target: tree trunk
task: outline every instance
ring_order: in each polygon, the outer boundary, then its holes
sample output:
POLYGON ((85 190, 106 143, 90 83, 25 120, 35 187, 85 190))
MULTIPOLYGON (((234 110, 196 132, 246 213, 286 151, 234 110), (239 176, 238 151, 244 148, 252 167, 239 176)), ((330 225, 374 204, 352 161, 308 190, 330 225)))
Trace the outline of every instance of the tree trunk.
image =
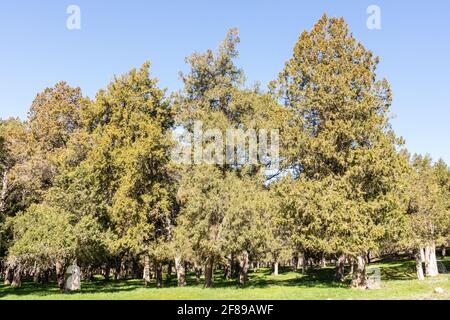
POLYGON ((21 287, 22 283, 22 272, 20 264, 17 264, 14 269, 13 275, 11 283, 12 288, 13 287, 21 287))
POLYGON ((346 256, 343 254, 341 254, 338 258, 336 262, 336 269, 335 276, 336 280, 341 281, 343 281, 345 277, 345 266, 346 256))
POLYGON ((13 273, 14 271, 12 267, 8 265, 6 268, 5 272, 4 285, 8 286, 12 284, 11 283, 13 278, 13 273))
POLYGON ((201 281, 202 268, 195 260, 194 265, 195 278, 195 282, 198 286, 199 285, 201 281))
POLYGON ((172 272, 173 266, 172 261, 169 261, 167 269, 167 278, 170 278, 172 276, 172 272))
POLYGON ((301 269, 303 273, 303 262, 304 258, 302 253, 299 253, 297 259, 297 265, 296 267, 297 271, 301 269))
POLYGON ((348 259, 347 257, 347 260, 350 266, 350 269, 348 275, 352 276, 353 275, 354 267, 354 263, 353 259, 349 257, 348 259))
POLYGON ((354 258, 353 263, 352 285, 352 287, 357 288, 365 289, 367 286, 366 265, 366 258, 365 253, 364 255, 360 255, 354 258))
POLYGON ((231 266, 228 264, 227 263, 224 267, 224 280, 229 280, 231 277, 231 266))
POLYGON ((436 255, 436 251, 434 243, 425 247, 425 272, 427 276, 434 277, 438 275, 438 271, 436 255))
POLYGON ((2 187, 0 195, 0 214, 2 214, 6 209, 6 200, 8 185, 8 178, 7 174, 8 170, 6 170, 3 172, 2 179, 2 187))
POLYGON ((416 249, 414 253, 416 264, 416 272, 418 280, 424 280, 423 264, 421 250, 422 252, 422 248, 418 248, 420 249, 416 249))
POLYGON ((121 262, 120 260, 119 275, 119 279, 126 279, 127 277, 127 270, 126 261, 126 257, 122 257, 121 262))
POLYGON ((231 253, 230 255, 228 255, 224 268, 224 279, 227 280, 231 279, 232 275, 232 269, 233 257, 231 253))
POLYGON ((13 269, 10 266, 6 266, 5 273, 5 278, 3 282, 4 285, 7 286, 11 285, 12 277, 13 273, 13 269))
POLYGON ((87 282, 92 282, 94 279, 93 268, 90 264, 86 269, 85 274, 85 280, 89 281, 87 282))
POLYGON ((150 282, 150 257, 146 254, 144 257, 144 263, 143 274, 143 278, 145 286, 148 286, 150 282))
POLYGON ((11 287, 17 287, 15 288, 21 287, 22 283, 22 276, 21 272, 20 267, 19 267, 14 270, 13 278, 11 283, 11 287))
POLYGON ((62 262, 61 261, 57 261, 55 264, 56 276, 57 284, 59 288, 59 289, 63 290, 64 288, 64 267, 62 262))
POLYGON ((442 245, 441 250, 441 256, 443 260, 446 256, 446 245, 442 245))
POLYGON ((162 263, 157 262, 155 265, 156 269, 156 287, 158 288, 162 288, 163 284, 163 276, 162 267, 162 263))
POLYGON ((40 280, 41 280, 40 278, 41 272, 39 267, 35 267, 33 273, 33 282, 37 284, 41 282, 40 280))
POLYGON ((49 270, 45 270, 44 272, 43 270, 42 279, 42 283, 44 284, 48 284, 50 280, 50 272, 49 270))
POLYGON ((306 274, 308 270, 308 258, 306 253, 301 253, 300 259, 299 259, 301 263, 302 274, 306 274))
POLYGON ((132 274, 134 279, 139 279, 142 274, 143 276, 143 268, 141 268, 141 266, 138 260, 136 259, 135 258, 132 262, 132 274))
POLYGON ((175 265, 177 276, 177 282, 179 287, 184 287, 186 284, 186 278, 185 263, 181 257, 180 256, 176 256, 178 257, 175 257, 175 265))
POLYGON ((241 285, 245 285, 247 281, 247 275, 249 264, 249 256, 247 251, 245 249, 240 256, 239 263, 239 277, 238 284, 241 285))
POLYGON ((292 260, 293 268, 294 272, 297 272, 299 268, 299 255, 295 254, 292 260))
POLYGON ((104 273, 103 273, 105 281, 109 281, 110 279, 110 273, 111 269, 108 264, 107 266, 106 264, 105 270, 104 268, 104 273))
POLYGON ((204 286, 205 288, 209 288, 213 286, 213 270, 214 262, 213 258, 209 258, 205 266, 205 282, 204 286))
POLYGON ((233 278, 238 277, 238 273, 239 265, 235 258, 235 256, 236 255, 232 254, 230 256, 230 278, 233 278))
POLYGON ((273 274, 276 276, 280 275, 279 274, 279 262, 277 261, 273 263, 273 274))

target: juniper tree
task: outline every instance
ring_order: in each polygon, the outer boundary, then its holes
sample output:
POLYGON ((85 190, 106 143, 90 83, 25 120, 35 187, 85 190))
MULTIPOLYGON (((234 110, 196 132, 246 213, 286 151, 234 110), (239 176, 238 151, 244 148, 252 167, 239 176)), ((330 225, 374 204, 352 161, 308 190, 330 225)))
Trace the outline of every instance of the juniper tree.
MULTIPOLYGON (((271 91, 295 115, 290 121, 302 130, 301 141, 288 152, 291 156, 291 167, 296 176, 302 175, 303 179, 312 183, 340 186, 335 193, 339 204, 349 207, 349 211, 341 210, 341 221, 348 220, 350 224, 335 223, 325 231, 338 237, 347 234, 344 245, 337 249, 335 253, 345 253, 352 257, 355 264, 353 279, 353 286, 365 287, 365 257, 368 251, 379 249, 378 243, 386 233, 385 224, 401 213, 395 194, 397 173, 403 166, 395 148, 401 141, 396 138, 389 125, 388 113, 391 102, 391 90, 386 80, 377 80, 376 69, 379 59, 354 38, 342 18, 328 18, 325 14, 316 24, 310 32, 304 30, 295 46, 293 56, 286 64, 278 79, 271 83, 271 91)), ((324 205, 328 195, 321 195, 320 188, 312 188, 315 203, 319 206, 324 205)), ((323 210, 324 216, 318 220, 325 219, 331 210, 323 210)))
POLYGON ((86 101, 83 97, 80 88, 73 88, 64 82, 59 82, 53 87, 47 88, 37 95, 32 104, 28 116, 28 121, 30 129, 31 138, 39 143, 39 147, 45 151, 52 151, 64 147, 74 131, 81 127, 81 115, 80 110, 86 101))
MULTIPOLYGON (((27 211, 28 206, 42 202, 46 193, 52 186, 55 178, 59 173, 58 155, 65 145, 73 131, 80 127, 79 118, 79 112, 84 99, 79 88, 72 88, 62 81, 53 87, 47 88, 37 95, 31 106, 27 123, 22 123, 17 120, 9 120, 4 129, 7 134, 9 147, 11 151, 4 177, 3 190, 3 205, 9 216, 14 217, 21 210, 27 211)), ((18 263, 24 259, 21 257, 13 256, 9 253, 10 259, 14 260, 18 268, 23 268, 18 263)), ((22 248, 26 248, 21 239, 17 239, 22 248)), ((21 236, 16 233, 16 238, 21 236)), ((34 256, 30 253, 29 257, 34 256)), ((25 212, 22 216, 26 216, 25 212)))
POLYGON ((30 201, 31 196, 35 191, 32 185, 32 181, 29 176, 22 178, 29 159, 30 148, 28 144, 29 135, 24 123, 18 119, 10 119, 2 122, 0 127, 4 141, 4 154, 2 168, 2 186, 0 208, 2 214, 10 216, 15 214, 22 209, 27 207, 27 205, 30 201), (29 187, 27 188, 27 183, 29 187))
POLYGON ((450 242, 449 233, 450 235, 450 170, 447 164, 441 159, 435 163, 434 168, 435 175, 439 186, 444 208, 443 209, 446 213, 442 222, 444 231, 443 232, 444 239, 442 240, 441 253, 442 257, 446 257, 446 248, 450 242))
POLYGON ((0 175, 2 179, 2 187, 0 197, 0 219, 1 219, 4 213, 6 190, 5 184, 7 183, 6 178, 7 180, 7 176, 6 174, 7 170, 8 158, 8 153, 9 153, 6 141, 3 130, 4 123, 1 119, 0 122, 0 175))
MULTIPOLYGON (((196 207, 193 223, 197 223, 205 228, 200 234, 206 237, 202 240, 210 244, 212 235, 204 230, 224 230, 220 233, 236 234, 237 230, 232 229, 230 225, 224 226, 222 221, 230 221, 236 214, 232 205, 240 197, 230 189, 223 189, 222 181, 227 181, 235 186, 240 183, 237 179, 241 179, 245 186, 251 187, 252 190, 257 190, 245 180, 260 175, 270 163, 259 157, 258 162, 248 163, 249 154, 238 154, 233 160, 229 157, 224 142, 230 143, 227 133, 228 129, 240 129, 239 136, 230 139, 242 139, 243 145, 248 146, 250 138, 246 135, 249 131, 259 133, 259 129, 265 129, 270 133, 270 129, 278 129, 286 112, 270 95, 262 93, 257 87, 249 89, 244 87, 243 71, 236 66, 234 60, 239 55, 236 46, 240 42, 236 29, 231 29, 217 51, 209 50, 205 53, 196 53, 186 59, 190 66, 190 73, 180 75, 184 83, 184 89, 173 97, 177 112, 178 124, 187 132, 194 133, 194 125, 201 122, 203 133, 210 129, 218 131, 221 140, 221 145, 215 154, 215 163, 203 163, 200 170, 196 168, 204 155, 201 151, 192 158, 194 164, 182 169, 180 192, 188 195, 191 191, 193 196, 186 196, 180 206, 180 223, 186 220, 184 216, 192 214, 190 207, 195 206, 194 199, 204 197, 204 202, 210 202, 211 196, 224 206, 213 212, 196 212, 204 209, 196 207), (211 193, 195 183, 204 183, 204 172, 209 172, 223 192, 216 196, 216 191, 211 193), (209 214, 214 215, 216 219, 211 219, 209 214)), ((210 251, 199 249, 203 246, 196 245, 198 253, 197 258, 204 261, 206 273, 206 287, 212 284, 210 277, 214 261, 217 261, 219 252, 217 248, 224 249, 223 256, 244 257, 240 264, 246 268, 240 268, 243 274, 240 282, 244 283, 250 250, 248 241, 234 242, 231 250, 220 243, 210 246, 210 251), (236 248, 238 242, 241 248, 236 248)), ((249 200, 246 210, 252 214, 247 218, 256 226, 260 224, 257 217, 261 215, 261 210, 257 208, 257 203, 249 200)), ((205 139, 199 142, 203 150, 216 139, 205 139)), ((226 241, 222 237, 216 241, 226 241)), ((255 235, 254 243, 259 241, 255 235)), ((259 181, 262 188, 263 181, 259 181)))
MULTIPOLYGON (((62 81, 51 88, 47 88, 37 95, 31 106, 27 123, 14 119, 8 120, 1 126, 9 152, 6 160, 2 178, 2 188, 1 209, 4 214, 13 217, 20 211, 25 211, 30 205, 42 202, 48 189, 52 187, 55 178, 59 173, 58 154, 64 147, 71 133, 78 128, 80 124, 78 120, 79 109, 84 102, 79 88, 72 88, 62 81)), ((17 269, 21 268, 16 262, 17 269)))
MULTIPOLYGON (((7 155, 7 151, 5 142, 5 138, 1 135, 0 136, 0 171, 2 174, 5 168, 5 164, 7 155)), ((0 127, 2 124, 2 122, 0 122, 0 127)))
POLYGON ((71 133, 81 125, 79 119, 79 111, 84 101, 79 88, 72 88, 65 83, 61 82, 52 87, 47 88, 37 95, 32 104, 29 113, 27 122, 23 123, 19 120, 14 119, 4 122, 3 127, 5 142, 11 152, 4 171, 3 180, 3 189, 4 199, 2 203, 3 210, 11 210, 11 215, 22 209, 26 209, 30 204, 41 202, 46 190, 51 187, 54 179, 57 175, 59 170, 57 162, 58 153, 65 147, 71 133), (8 197, 13 208, 5 208, 8 197))
MULTIPOLYGON (((10 221, 13 232, 13 245, 9 248, 8 265, 15 265, 14 272, 19 273, 26 271, 30 273, 39 273, 39 270, 48 270, 56 266, 56 273, 58 285, 62 290, 64 282, 64 276, 63 261, 74 257, 75 245, 75 234, 70 222, 70 218, 67 213, 59 211, 44 205, 32 205, 27 211, 16 216, 10 221)), ((16 285, 20 285, 20 276, 11 284, 16 285)))
POLYGON ((414 155, 411 160, 412 169, 409 186, 408 185, 407 211, 410 223, 409 228, 410 244, 414 247, 416 262, 417 277, 421 280, 423 280, 422 262, 425 264, 425 275, 434 277, 438 275, 438 270, 436 256, 436 245, 445 243, 448 237, 449 215, 446 205, 447 200, 442 192, 439 177, 436 170, 440 166, 434 167, 431 158, 427 156, 414 155))
POLYGON ((233 256, 238 264, 238 285, 245 285, 248 279, 247 274, 250 267, 251 259, 260 257, 265 253, 270 250, 272 246, 270 237, 272 210, 272 205, 269 192, 263 186, 261 182, 261 177, 243 177, 230 173, 224 181, 226 187, 222 192, 222 201, 228 201, 227 206, 221 227, 222 233, 222 257, 233 256))
MULTIPOLYGON (((5 173, 8 155, 8 152, 5 139, 2 132, 0 134, 0 175, 2 178, 2 186, 5 185, 5 181, 6 177, 5 173)), ((4 218, 5 218, 4 213, 4 204, 6 193, 4 188, 2 187, 0 198, 0 260, 4 256, 5 246, 3 234, 2 229, 4 218)), ((0 129, 3 125, 3 120, 0 120, 0 129)))
MULTIPOLYGON (((168 133, 172 123, 172 113, 164 97, 164 91, 157 87, 157 80, 150 78, 148 62, 139 69, 134 69, 125 75, 115 78, 106 89, 99 92, 85 118, 93 147, 87 151, 86 157, 74 171, 79 177, 74 181, 90 191, 87 195, 94 198, 95 208, 104 224, 114 232, 115 240, 111 247, 117 258, 116 271, 123 268, 123 263, 142 256, 143 261, 151 256, 157 265, 160 261, 158 245, 167 238, 167 228, 172 216, 172 199, 171 180, 168 169, 171 143, 168 133)), ((89 204, 80 204, 86 208, 89 204)))

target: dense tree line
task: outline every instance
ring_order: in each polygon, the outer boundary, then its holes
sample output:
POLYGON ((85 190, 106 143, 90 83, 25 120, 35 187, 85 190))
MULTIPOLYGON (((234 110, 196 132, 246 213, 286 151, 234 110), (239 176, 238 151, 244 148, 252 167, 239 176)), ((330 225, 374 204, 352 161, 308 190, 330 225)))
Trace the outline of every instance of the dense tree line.
POLYGON ((221 270, 225 279, 235 278, 239 285, 245 285, 249 269, 270 265, 276 275, 281 264, 306 272, 308 268, 333 263, 336 267, 336 281, 343 281, 350 266, 353 287, 367 287, 366 267, 371 258, 400 253, 416 258, 418 279, 438 274, 436 251, 439 247, 443 256, 450 237, 450 169, 443 161, 433 162, 429 156, 410 155, 390 126, 389 116, 392 94, 387 80, 377 78, 376 70, 379 59, 354 38, 343 19, 323 16, 312 29, 301 34, 292 56, 266 92, 257 86, 247 88, 243 71, 235 65, 239 36, 232 28, 216 52, 195 53, 186 60, 191 70, 181 76, 184 88, 169 95, 150 74, 150 63, 116 78, 92 100, 83 96, 80 89, 61 82, 37 95, 31 106, 27 120, 9 119, 0 122, 0 259, 5 283, 19 287, 25 277, 41 283, 55 279, 63 289, 65 269, 76 260, 86 280, 100 273, 107 279, 142 278, 146 284, 154 278, 158 287, 163 286, 163 274, 176 273, 179 287, 186 285, 186 272, 194 272, 198 283, 204 279, 204 287, 213 287, 214 271, 221 270), (280 133, 280 151, 277 172, 272 171, 268 162, 251 163, 228 162, 181 164, 172 161, 171 154, 177 143, 172 133, 180 128, 192 133, 194 121, 201 121, 204 129, 278 129, 280 133))

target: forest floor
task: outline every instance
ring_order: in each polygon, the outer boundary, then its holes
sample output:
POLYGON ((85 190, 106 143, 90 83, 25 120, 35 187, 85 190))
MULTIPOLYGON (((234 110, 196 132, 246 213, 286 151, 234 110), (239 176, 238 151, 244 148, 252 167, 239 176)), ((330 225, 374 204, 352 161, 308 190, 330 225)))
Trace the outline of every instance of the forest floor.
MULTIPOLYGON (((441 274, 437 277, 419 281, 415 279, 414 262, 406 259, 396 259, 398 260, 384 261, 370 264, 369 269, 379 268, 381 272, 381 289, 361 290, 349 288, 349 278, 344 283, 333 281, 334 268, 328 267, 317 269, 312 269, 305 275, 300 273, 282 269, 280 275, 276 276, 272 275, 270 269, 262 268, 254 272, 250 272, 248 285, 242 288, 237 287, 235 281, 224 281, 220 273, 216 273, 214 289, 205 289, 200 285, 194 285, 193 275, 188 275, 188 287, 180 288, 176 287, 176 278, 173 274, 165 283, 165 288, 156 289, 154 283, 146 288, 141 280, 115 281, 106 282, 100 278, 92 282, 83 282, 81 292, 66 294, 60 292, 54 283, 46 285, 40 285, 29 282, 25 282, 21 288, 12 288, 0 284, 0 299, 22 299, 33 300, 37 299, 56 300, 137 300, 177 299, 196 300, 238 300, 242 299, 263 300, 267 299, 282 300, 288 299, 301 300, 317 299, 322 300, 381 299, 443 299, 450 300, 450 273, 441 274), (444 289, 444 293, 438 294, 433 291, 439 287, 444 289)), ((440 260, 450 272, 450 257, 444 260, 440 260)))

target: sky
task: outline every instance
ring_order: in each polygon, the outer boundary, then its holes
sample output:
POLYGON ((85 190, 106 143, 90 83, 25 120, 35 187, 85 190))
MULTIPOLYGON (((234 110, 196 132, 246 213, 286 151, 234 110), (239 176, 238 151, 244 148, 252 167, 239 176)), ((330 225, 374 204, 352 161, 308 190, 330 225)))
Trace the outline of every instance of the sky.
POLYGON ((405 138, 408 149, 415 153, 428 153, 435 159, 442 158, 450 164, 450 33, 450 0, 369 0, 319 0, 275 1, 263 0, 192 1, 171 0, 160 1, 62 0, 0 0, 0 118, 17 117, 26 119, 28 109, 37 92, 62 80, 81 88, 84 94, 92 98, 99 89, 105 87, 114 75, 122 74, 148 60, 152 62, 151 72, 169 92, 180 88, 179 71, 186 71, 185 57, 196 51, 201 52, 209 48, 216 48, 230 27, 238 27, 241 36, 240 55, 236 63, 245 70, 248 85, 260 81, 264 86, 278 75, 291 53, 301 31, 310 29, 323 13, 333 16, 343 16, 357 39, 381 58, 377 76, 388 78, 393 90, 392 123, 397 134, 405 138), (81 28, 74 30, 67 29, 68 5, 77 5, 81 11, 81 28), (366 9, 371 5, 377 5, 381 11, 381 29, 369 29, 366 23, 369 16, 366 9))

